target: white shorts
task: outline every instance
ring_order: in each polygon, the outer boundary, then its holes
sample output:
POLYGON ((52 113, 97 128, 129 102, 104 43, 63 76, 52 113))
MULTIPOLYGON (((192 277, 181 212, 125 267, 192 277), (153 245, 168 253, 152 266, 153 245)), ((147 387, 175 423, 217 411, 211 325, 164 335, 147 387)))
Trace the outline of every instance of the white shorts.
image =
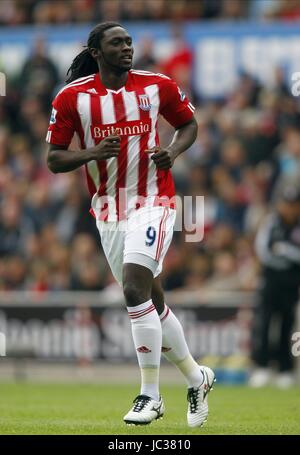
POLYGON ((163 260, 171 243, 176 216, 176 211, 168 207, 154 206, 145 206, 131 213, 127 220, 122 220, 118 222, 106 222, 97 220, 97 227, 100 234, 102 246, 112 272, 118 283, 122 286, 123 263, 136 263, 151 269, 155 278, 161 273, 163 260))

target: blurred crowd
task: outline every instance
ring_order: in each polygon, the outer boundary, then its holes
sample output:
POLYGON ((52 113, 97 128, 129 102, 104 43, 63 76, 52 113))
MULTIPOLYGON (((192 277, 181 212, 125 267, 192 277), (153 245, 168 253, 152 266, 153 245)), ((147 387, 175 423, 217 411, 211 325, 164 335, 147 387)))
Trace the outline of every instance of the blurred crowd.
POLYGON ((300 0, 294 0, 125 0, 5 0, 0 0, 0 25, 43 24, 60 24, 92 22, 99 22, 105 20, 127 21, 146 20, 197 20, 202 19, 207 20, 211 19, 230 20, 242 20, 248 18, 263 20, 300 20, 300 0))
MULTIPOLYGON (((163 277, 165 289, 251 290, 256 288, 259 271, 259 266, 253 250, 253 240, 259 224, 286 183, 300 181, 300 113, 298 99, 290 95, 282 68, 274 68, 275 81, 272 87, 264 87, 247 74, 241 74, 235 89, 223 99, 199 101, 191 89, 192 53, 179 35, 176 50, 166 61, 156 61, 149 37, 140 43, 140 52, 134 67, 141 69, 162 72, 174 78, 184 92, 188 94, 197 107, 195 113, 199 126, 198 138, 191 148, 177 159, 173 171, 178 195, 182 196, 204 196, 205 204, 204 240, 196 243, 185 242, 185 232, 176 231, 164 265, 163 277)), ((51 174, 46 165, 46 148, 45 137, 48 126, 51 101, 63 83, 55 64, 49 57, 43 42, 39 40, 15 81, 8 83, 6 96, 0 99, 0 290, 101 290, 113 285, 114 281, 103 253, 94 220, 89 213, 90 202, 83 169, 67 174, 51 174)), ((174 131, 163 119, 160 126, 161 144, 167 145, 174 131)), ((185 216, 191 223, 197 209, 195 202, 188 207, 185 216)))

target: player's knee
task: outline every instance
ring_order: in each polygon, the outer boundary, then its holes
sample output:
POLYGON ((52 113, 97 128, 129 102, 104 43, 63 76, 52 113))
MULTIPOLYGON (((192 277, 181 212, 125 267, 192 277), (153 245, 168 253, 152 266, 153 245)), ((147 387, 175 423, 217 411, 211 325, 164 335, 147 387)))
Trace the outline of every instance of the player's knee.
POLYGON ((123 291, 127 306, 135 306, 145 302, 150 299, 150 295, 149 294, 144 288, 142 283, 130 282, 127 282, 123 283, 123 291))
POLYGON ((152 288, 152 298, 158 301, 164 301, 164 295, 163 290, 160 284, 159 282, 159 284, 154 280, 152 288))
POLYGON ((161 286, 159 286, 155 284, 152 288, 151 297, 154 304, 158 313, 159 314, 161 314, 163 312, 164 308, 164 294, 162 289, 161 286))

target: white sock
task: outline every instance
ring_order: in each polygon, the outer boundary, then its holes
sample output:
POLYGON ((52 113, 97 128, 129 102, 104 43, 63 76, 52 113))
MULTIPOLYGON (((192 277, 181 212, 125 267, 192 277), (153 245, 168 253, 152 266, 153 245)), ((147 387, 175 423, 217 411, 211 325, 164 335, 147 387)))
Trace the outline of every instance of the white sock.
POLYGON ((127 307, 128 312, 131 322, 133 339, 136 350, 141 373, 141 394, 149 396, 158 402, 159 398, 159 372, 162 341, 162 330, 159 316, 151 299, 148 301, 134 307, 127 307))
POLYGON ((166 304, 164 310, 160 316, 162 331, 162 352, 166 359, 177 366, 184 376, 189 387, 197 387, 203 383, 203 375, 197 362, 193 358, 190 353, 185 338, 182 326, 177 318, 166 304))

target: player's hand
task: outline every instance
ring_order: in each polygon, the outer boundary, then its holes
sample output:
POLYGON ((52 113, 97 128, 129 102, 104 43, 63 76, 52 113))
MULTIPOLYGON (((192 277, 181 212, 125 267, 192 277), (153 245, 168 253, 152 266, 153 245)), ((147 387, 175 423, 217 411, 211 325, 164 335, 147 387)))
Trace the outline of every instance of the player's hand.
POLYGON ((146 153, 152 154, 151 157, 157 167, 157 168, 161 169, 166 170, 172 167, 174 162, 174 158, 173 158, 170 150, 158 147, 154 147, 151 149, 146 149, 145 152, 146 153))
POLYGON ((117 157, 119 155, 120 151, 120 142, 121 140, 119 136, 115 135, 110 135, 102 140, 102 141, 93 148, 93 159, 98 160, 106 160, 113 157, 117 157))

